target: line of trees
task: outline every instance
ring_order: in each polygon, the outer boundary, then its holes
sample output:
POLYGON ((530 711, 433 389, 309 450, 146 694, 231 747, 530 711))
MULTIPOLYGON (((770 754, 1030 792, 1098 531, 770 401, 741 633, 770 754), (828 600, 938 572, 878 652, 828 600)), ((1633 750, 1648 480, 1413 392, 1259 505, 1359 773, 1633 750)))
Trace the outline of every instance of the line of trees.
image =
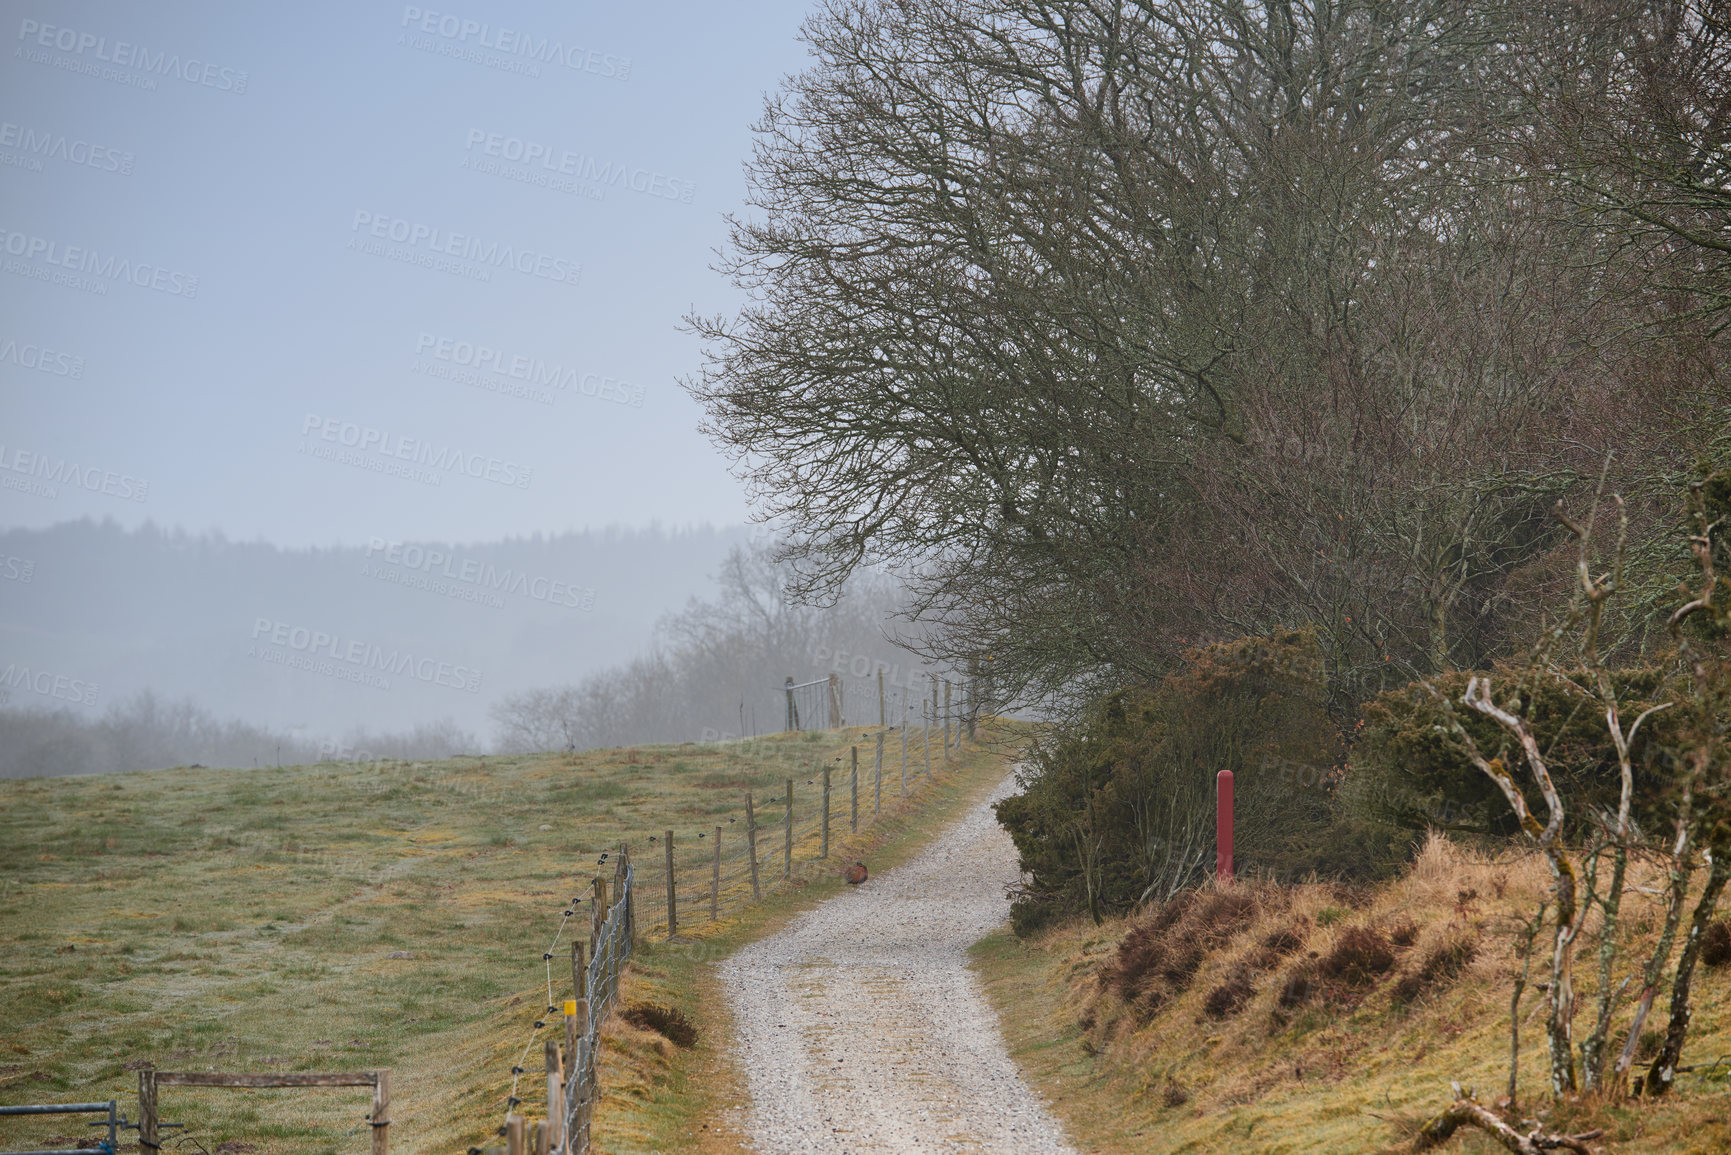
POLYGON ((0 778, 106 773, 193 765, 242 768, 316 763, 322 761, 366 761, 380 758, 439 759, 480 750, 478 739, 447 718, 399 732, 376 732, 356 727, 337 739, 318 739, 218 717, 188 699, 168 700, 144 690, 93 717, 68 709, 0 708, 0 778))
POLYGON ((1675 538, 1678 484, 1705 458, 1731 462, 1721 358, 1731 285, 1726 5, 1721 0, 1547 5, 1470 0, 1366 3, 1218 0, 835 0, 806 25, 814 63, 767 102, 749 167, 755 212, 734 221, 725 270, 753 301, 736 316, 689 318, 710 351, 706 369, 687 384, 764 509, 798 527, 790 551, 804 592, 832 591, 864 563, 888 563, 906 574, 930 656, 960 665, 994 655, 999 688, 1027 699, 1088 700, 1095 689, 1162 676, 1194 641, 1314 627, 1329 669, 1331 707, 1340 718, 1382 688, 1515 651, 1568 581, 1570 539, 1547 514, 1557 500, 1584 507, 1599 479, 1630 502, 1632 597, 1605 627, 1611 652, 1649 642, 1682 557, 1675 538))
POLYGON ((774 544, 764 541, 732 549, 717 575, 714 600, 692 599, 685 608, 661 619, 648 652, 631 661, 567 685, 535 689, 508 695, 494 707, 498 745, 504 751, 575 750, 656 742, 713 739, 779 731, 785 727, 783 681, 790 675, 801 681, 838 674, 849 684, 849 722, 877 720, 876 669, 894 670, 887 692, 892 710, 898 699, 921 699, 924 682, 908 675, 913 661, 895 621, 905 596, 897 580, 872 572, 855 573, 828 605, 809 604, 793 596, 791 567, 777 560, 774 544), (862 657, 869 676, 858 677, 862 657))

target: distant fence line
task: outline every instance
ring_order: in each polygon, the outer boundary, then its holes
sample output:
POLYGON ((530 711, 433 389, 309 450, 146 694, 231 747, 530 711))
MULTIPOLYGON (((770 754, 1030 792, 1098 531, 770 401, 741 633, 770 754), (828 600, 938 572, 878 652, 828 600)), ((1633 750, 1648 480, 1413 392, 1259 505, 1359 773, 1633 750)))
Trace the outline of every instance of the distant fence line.
POLYGON ((974 718, 952 725, 903 725, 866 734, 839 761, 784 780, 778 793, 764 799, 745 791, 743 825, 733 818, 678 842, 672 829, 655 839, 659 867, 639 887, 637 899, 642 934, 670 938, 699 919, 715 921, 761 898, 766 887, 793 876, 799 865, 826 860, 840 836, 868 827, 882 813, 885 797, 903 798, 951 758, 974 729, 974 718))
MULTIPOLYGON (((838 783, 833 767, 825 766, 808 780, 810 807, 800 805, 798 779, 785 779, 780 796, 761 801, 773 811, 763 813, 752 791, 744 793, 745 826, 734 835, 741 849, 724 852, 725 825, 698 836, 713 843, 682 861, 671 828, 658 837, 659 879, 643 879, 626 845, 620 847, 611 886, 601 877, 593 881, 588 962, 581 942, 572 943, 572 985, 577 997, 564 1002, 565 1041, 544 1039, 547 1118, 534 1120, 519 1111, 518 1081, 527 1072, 522 1060, 515 1066, 504 1125, 498 1129, 504 1145, 468 1148, 468 1155, 588 1155, 592 1148, 591 1117, 600 1089, 596 1072, 601 1030, 615 1005, 623 970, 639 935, 677 939, 684 893, 686 920, 706 914, 712 922, 761 900, 765 891, 795 877, 796 867, 827 860, 839 834, 869 828, 882 813, 885 791, 902 798, 953 758, 974 723, 937 726, 937 714, 928 707, 924 726, 877 730, 850 746, 845 774, 838 783), (862 744, 869 749, 868 761, 860 756, 862 744)), ((554 1010, 549 949, 548 1016, 537 1020, 530 1043, 551 1022, 554 1010)))
MULTIPOLYGON (((868 725, 857 713, 850 717, 846 696, 846 683, 839 673, 832 672, 825 677, 799 683, 789 674, 781 688, 785 697, 785 731, 839 729, 849 724, 868 725)), ((983 710, 983 680, 970 676, 958 682, 933 673, 925 676, 932 690, 928 724, 965 724, 972 731, 974 721, 983 710)), ((876 671, 876 712, 878 726, 889 727, 891 718, 886 691, 884 668, 880 665, 876 671)), ((905 713, 909 699, 906 693, 899 695, 905 713)))

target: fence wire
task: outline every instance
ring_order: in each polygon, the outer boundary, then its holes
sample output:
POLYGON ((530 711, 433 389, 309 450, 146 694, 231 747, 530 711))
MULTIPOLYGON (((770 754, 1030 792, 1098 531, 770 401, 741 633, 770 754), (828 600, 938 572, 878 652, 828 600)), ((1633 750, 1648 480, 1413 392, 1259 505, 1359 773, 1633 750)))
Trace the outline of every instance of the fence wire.
MULTIPOLYGON (((754 886, 749 845, 751 827, 734 818, 673 847, 673 880, 679 918, 686 925, 733 914, 779 884, 823 860, 824 807, 820 779, 814 774, 801 788, 796 777, 793 794, 763 799, 754 806, 757 872, 754 886), (718 878, 713 837, 724 839, 718 878), (790 843, 786 814, 791 801, 794 814, 790 843)), ((649 858, 660 866, 646 877, 625 852, 617 860, 610 904, 601 918, 592 910, 591 948, 576 996, 587 1001, 587 1015, 576 1035, 563 1080, 562 1142, 549 1155, 588 1155, 592 1148, 591 1119, 598 1094, 597 1063, 602 1029, 616 1004, 622 975, 638 935, 669 935, 666 845, 655 845, 649 858)), ((949 733, 940 725, 892 727, 866 737, 855 781, 851 762, 832 778, 828 809, 830 856, 855 829, 865 830, 877 822, 883 811, 934 774, 963 743, 960 724, 949 733)), ((537 1032, 554 1022, 551 964, 555 949, 581 902, 571 901, 546 952, 549 1012, 534 1025, 537 1032)), ((518 1078, 527 1071, 528 1047, 515 1065, 508 1112, 518 1107, 518 1078)))
POLYGON ((636 870, 627 860, 616 874, 613 901, 593 940, 593 950, 584 970, 584 992, 589 1010, 585 1027, 578 1032, 564 1091, 565 1113, 562 1133, 565 1138, 564 1155, 586 1155, 591 1146, 591 1116, 599 1090, 596 1070, 601 1030, 615 1004, 624 967, 631 956, 636 870))

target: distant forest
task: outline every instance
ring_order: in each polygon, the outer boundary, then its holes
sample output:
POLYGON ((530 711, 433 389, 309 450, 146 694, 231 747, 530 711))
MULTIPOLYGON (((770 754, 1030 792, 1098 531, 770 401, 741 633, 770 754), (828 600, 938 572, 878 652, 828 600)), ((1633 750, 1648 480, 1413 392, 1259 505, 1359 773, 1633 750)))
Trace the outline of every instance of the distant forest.
MULTIPOLYGON (((892 642, 899 587, 886 577, 861 574, 830 609, 797 604, 784 593, 788 577, 766 542, 745 543, 736 535, 708 534, 694 543, 706 548, 732 537, 732 549, 708 567, 716 585, 710 598, 689 597, 683 607, 642 624, 632 650, 600 670, 544 661, 531 663, 542 685, 475 695, 445 694, 449 700, 477 699, 490 705, 488 717, 467 720, 439 710, 440 698, 417 685, 425 715, 402 725, 332 724, 289 727, 261 720, 243 696, 186 694, 149 684, 120 698, 100 679, 67 675, 65 653, 32 663, 11 644, 0 665, 0 681, 15 681, 0 708, 0 777, 114 772, 183 765, 259 767, 331 760, 432 759, 497 750, 581 749, 630 743, 717 739, 783 728, 783 680, 844 676, 850 722, 877 716, 876 671, 884 669, 888 704, 922 700, 929 682, 918 659, 892 642)), ((179 629, 185 662, 208 650, 214 663, 227 658, 242 630, 212 639, 211 622, 230 612, 213 592, 202 620, 185 589, 176 590, 173 569, 130 566, 133 590, 151 589, 171 612, 152 618, 159 646, 172 648, 179 629)), ((233 564, 238 553, 263 570, 272 558, 304 571, 229 587, 253 589, 275 583, 307 596, 335 567, 260 547, 148 532, 143 537, 151 552, 233 564)), ((436 633, 498 620, 433 601, 420 628, 436 633)), ((41 588, 47 602, 67 599, 67 589, 49 589, 41 566, 26 570, 29 582, 13 579, 2 593, 41 588)), ((636 547, 677 545, 677 539, 620 534, 614 542, 636 547)), ((112 547, 120 530, 83 526, 86 540, 112 547)), ((9 643, 28 633, 15 617, 4 629, 9 643)), ((267 670, 296 677, 289 685, 320 682, 297 671, 267 670)), ((37 622, 55 621, 55 606, 38 606, 37 622)), ((482 554, 487 547, 445 547, 458 556, 482 554)), ((341 683, 334 688, 358 697, 371 691, 341 683)), ((645 574, 646 591, 654 593, 657 579, 645 574)))

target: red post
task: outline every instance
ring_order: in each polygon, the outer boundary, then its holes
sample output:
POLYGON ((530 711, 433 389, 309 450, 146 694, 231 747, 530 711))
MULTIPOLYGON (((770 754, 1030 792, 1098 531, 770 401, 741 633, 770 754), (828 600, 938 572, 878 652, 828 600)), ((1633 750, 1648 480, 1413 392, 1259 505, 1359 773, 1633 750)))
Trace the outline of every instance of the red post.
POLYGON ((1219 879, 1231 879, 1233 871, 1233 773, 1229 770, 1221 770, 1217 776, 1217 855, 1216 874, 1219 879))

